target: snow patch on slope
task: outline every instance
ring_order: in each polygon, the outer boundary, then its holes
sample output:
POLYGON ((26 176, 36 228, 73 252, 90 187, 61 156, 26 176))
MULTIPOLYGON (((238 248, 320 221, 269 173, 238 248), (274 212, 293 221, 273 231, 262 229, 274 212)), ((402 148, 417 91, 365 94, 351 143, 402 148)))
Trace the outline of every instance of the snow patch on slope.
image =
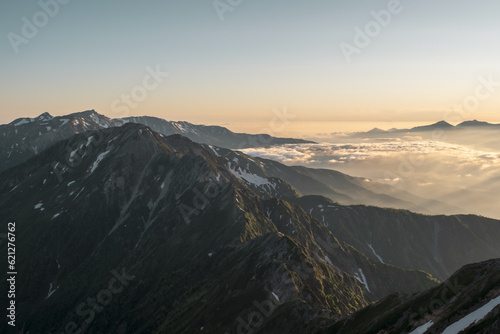
POLYGON ((27 119, 23 119, 18 122, 13 125, 16 126, 16 127, 21 125, 24 124, 30 123, 31 122, 27 119))
POLYGON ((377 258, 380 262, 384 264, 384 262, 382 258, 378 255, 374 249, 371 244, 367 244, 372 251, 373 253, 377 258))
POLYGON ((442 334, 453 334, 461 332, 472 324, 479 322, 481 320, 497 306, 500 305, 500 296, 499 296, 489 302, 482 307, 471 313, 467 315, 458 321, 451 325, 446 328, 442 334))
POLYGON ((98 166, 101 161, 110 153, 110 151, 106 151, 106 152, 101 153, 97 158, 95 162, 93 164, 91 168, 90 174, 92 174, 98 166))
POLYGON ((408 334, 423 334, 434 324, 433 321, 429 321, 429 322, 417 328, 410 333, 408 334))
POLYGON ((213 151, 216 156, 221 156, 217 151, 212 145, 208 145, 209 148, 213 151))
POLYGON ((245 170, 238 166, 233 166, 230 162, 229 164, 229 168, 231 172, 233 175, 241 180, 251 183, 257 186, 262 186, 266 185, 271 186, 275 186, 271 183, 270 183, 268 179, 259 176, 251 173, 245 170))
POLYGON ((371 293, 371 292, 367 283, 366 277, 365 277, 361 268, 358 268, 359 272, 359 276, 358 273, 354 273, 354 275, 353 275, 360 283, 364 285, 367 291, 371 293))
POLYGON ((50 283, 49 290, 47 297, 44 299, 48 299, 59 287, 58 285, 54 290, 53 285, 53 283, 50 283))

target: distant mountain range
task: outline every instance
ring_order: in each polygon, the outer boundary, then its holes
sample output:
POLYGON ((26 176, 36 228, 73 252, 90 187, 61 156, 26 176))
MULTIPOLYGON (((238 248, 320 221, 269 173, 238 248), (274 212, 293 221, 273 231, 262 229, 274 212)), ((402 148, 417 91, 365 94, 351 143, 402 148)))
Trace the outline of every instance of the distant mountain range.
MULTIPOLYGON (((322 195, 342 204, 362 204, 411 210, 422 213, 457 213, 459 209, 437 200, 429 200, 378 182, 359 177, 352 177, 348 175, 334 170, 309 168, 300 166, 288 166, 273 160, 249 156, 241 152, 221 148, 211 147, 216 154, 224 156, 230 161, 235 161, 259 177, 277 177, 287 182, 300 195, 322 195)), ((279 197, 281 193, 270 191, 270 196, 279 197)))
MULTIPOLYGON (((380 185, 333 171, 286 166, 271 160, 252 158, 242 153, 218 146, 202 139, 221 140, 226 136, 248 140, 250 135, 218 132, 207 127, 147 118, 113 120, 90 111, 55 118, 45 113, 35 119, 24 118, 0 127, 1 155, 8 158, 0 178, 0 216, 16 225, 16 301, 17 323, 21 333, 56 333, 74 331, 98 333, 315 333, 319 331, 353 333, 404 332, 428 324, 440 329, 457 321, 478 308, 495 301, 498 295, 498 262, 492 261, 466 267, 450 279, 460 297, 443 300, 439 310, 421 311, 448 285, 438 285, 460 267, 470 263, 500 257, 500 221, 477 216, 435 216, 416 214, 409 211, 358 205, 341 205, 336 201, 432 208, 426 200, 401 191, 391 194, 380 185), (171 131, 187 133, 203 143, 197 143, 182 134, 165 135, 171 131), (162 133, 137 121, 148 122, 162 133)), ((495 328, 497 310, 487 312, 480 328, 495 328)), ((0 241, 0 250, 7 254, 7 243, 3 237, 0 241)), ((1 291, 9 291, 5 275, 0 284, 1 291)), ((4 322, 0 327, 0 332, 7 332, 9 326, 4 322)))
POLYGON ((261 177, 280 177, 302 195, 322 195, 343 204, 363 204, 406 209, 423 213, 457 213, 459 209, 439 201, 425 199, 377 182, 368 182, 363 178, 355 178, 333 170, 321 170, 302 167, 290 167, 268 159, 251 158, 239 152, 233 151, 226 148, 241 148, 253 145, 278 145, 286 143, 307 143, 299 139, 271 137, 267 135, 251 135, 234 133, 224 127, 197 125, 185 122, 174 122, 152 117, 134 117, 123 119, 112 119, 91 110, 58 117, 45 113, 36 118, 19 118, 6 125, 0 125, 0 159, 0 171, 18 165, 60 141, 86 131, 118 127, 128 123, 144 124, 153 130, 164 135, 180 134, 196 142, 208 144, 217 147, 221 154, 227 156, 230 160, 241 159, 241 163, 261 177))
POLYGON ((475 120, 470 121, 465 121, 454 126, 446 121, 440 121, 430 125, 420 126, 415 127, 408 129, 399 129, 395 128, 387 130, 376 128, 366 132, 362 132, 354 133, 353 136, 358 136, 367 134, 370 135, 380 135, 394 133, 419 132, 425 132, 438 130, 449 131, 457 131, 469 129, 479 129, 500 130, 500 124, 496 124, 475 120))
POLYGON ((165 135, 179 134, 187 137, 196 142, 209 144, 227 148, 244 148, 294 143, 312 143, 304 140, 289 138, 279 138, 264 134, 255 135, 240 133, 235 133, 223 127, 215 126, 196 125, 186 122, 174 122, 152 117, 132 117, 120 119, 111 119, 92 110, 69 114, 65 116, 54 117, 46 112, 35 118, 19 118, 8 124, 0 125, 0 171, 4 170, 23 162, 59 141, 80 133, 87 131, 119 126, 130 122, 144 124, 156 131, 165 135))
POLYGON ((241 133, 235 133, 224 127, 218 126, 195 125, 187 122, 178 122, 168 121, 155 117, 144 116, 140 117, 131 117, 120 119, 123 124, 128 122, 142 124, 146 125, 156 132, 166 135, 179 134, 187 137, 195 142, 213 145, 224 148, 237 149, 287 144, 314 143, 306 140, 291 138, 279 138, 271 136, 268 134, 256 134, 256 135, 241 133))

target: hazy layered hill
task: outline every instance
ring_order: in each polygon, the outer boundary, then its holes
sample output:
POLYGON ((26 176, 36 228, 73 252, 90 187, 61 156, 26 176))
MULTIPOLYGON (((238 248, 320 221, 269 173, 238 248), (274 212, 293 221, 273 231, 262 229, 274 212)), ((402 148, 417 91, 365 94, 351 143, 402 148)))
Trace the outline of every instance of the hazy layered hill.
POLYGON ((500 124, 491 123, 475 120, 464 121, 454 126, 446 121, 442 121, 429 125, 415 127, 408 129, 392 129, 386 130, 374 129, 370 131, 354 133, 347 137, 356 138, 401 138, 405 136, 420 136, 424 139, 431 140, 435 140, 472 147, 487 151, 491 150, 500 151, 500 141, 497 139, 500 134, 500 124))
POLYGON ((393 294, 376 303, 337 323, 325 332, 331 334, 385 333, 392 334, 400 333, 423 334, 443 333, 482 334, 491 334, 500 332, 500 258, 465 266, 459 270, 445 282, 437 287, 421 293, 412 295, 393 294))
POLYGON ((335 170, 310 168, 299 166, 288 166, 273 160, 256 157, 251 157, 241 152, 213 147, 214 152, 240 164, 253 173, 262 177, 277 177, 287 182, 301 195, 322 195, 344 205, 361 204, 405 209, 423 213, 432 214, 442 213, 453 214, 461 210, 440 201, 426 199, 388 185, 359 177, 353 177, 335 170))
POLYGON ((217 126, 196 125, 186 122, 174 122, 152 117, 134 117, 122 119, 111 119, 92 110, 69 114, 65 116, 54 117, 47 113, 41 115, 35 118, 19 118, 8 124, 0 125, 0 171, 7 169, 25 161, 61 140, 66 139, 76 134, 86 131, 120 126, 129 122, 144 124, 165 135, 180 134, 200 143, 205 143, 230 148, 243 148, 292 143, 306 143, 310 141, 290 138, 277 138, 266 134, 258 135, 252 135, 241 133, 234 133, 226 128, 217 126))
POLYGON ((373 261, 350 245, 340 241, 322 224, 298 206, 270 196, 270 189, 282 189, 291 197, 292 189, 277 178, 260 178, 241 166, 180 135, 165 137, 140 124, 127 124, 121 127, 87 132, 60 142, 15 168, 0 173, 0 213, 6 220, 16 222, 18 267, 17 296, 18 321, 30 333, 60 332, 70 323, 89 332, 129 332, 194 333, 202 328, 206 334, 237 330, 259 304, 273 309, 258 328, 264 328, 271 322, 277 321, 290 332, 314 326, 322 319, 339 319, 394 291, 419 291, 436 285, 436 280, 422 271, 402 269, 373 261), (112 288, 112 299, 93 311, 88 298, 103 298, 100 291, 112 288), (54 163, 73 163, 71 168, 54 170, 54 163), (122 283, 110 287, 111 278, 122 283))
POLYGON ((463 132, 469 130, 479 130, 483 129, 500 130, 500 124, 489 123, 487 122, 475 120, 469 121, 464 121, 456 125, 455 126, 445 121, 441 121, 428 125, 419 126, 407 129, 401 129, 393 128, 388 130, 384 130, 377 128, 371 130, 366 132, 359 132, 352 135, 358 136, 362 136, 367 134, 376 135, 386 135, 392 133, 422 132, 435 131, 459 131, 463 132))
MULTIPOLYGON (((455 126, 442 122, 427 126, 401 130, 393 129, 386 131, 378 129, 371 131, 349 135, 333 134, 326 139, 329 143, 274 147, 267 149, 248 149, 243 151, 253 156, 261 156, 288 164, 301 164, 307 167, 331 169, 387 184, 388 188, 396 188, 430 200, 428 204, 418 205, 434 213, 453 214, 475 214, 500 219, 500 212, 497 193, 500 186, 500 170, 498 162, 500 161, 500 125, 477 121, 466 121, 455 126), (441 206, 439 202, 449 205, 441 206)), ((425 213, 422 209, 405 207, 391 204, 390 206, 425 213)), ((393 193, 393 197, 405 199, 393 193)), ((384 204, 370 203, 379 206, 384 204)), ((407 199, 408 202, 418 203, 407 199)))

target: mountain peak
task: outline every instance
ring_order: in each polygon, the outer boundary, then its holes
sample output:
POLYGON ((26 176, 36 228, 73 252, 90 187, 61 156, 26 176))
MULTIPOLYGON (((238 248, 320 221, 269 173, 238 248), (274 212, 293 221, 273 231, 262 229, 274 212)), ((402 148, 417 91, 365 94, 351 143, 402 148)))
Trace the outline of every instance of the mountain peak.
POLYGON ((37 117, 36 116, 36 120, 43 121, 47 121, 53 119, 54 117, 47 112, 45 112, 43 113, 37 117))
POLYGON ((105 117, 105 116, 98 113, 93 109, 89 110, 87 110, 70 114, 71 115, 89 116, 95 115, 105 117))
POLYGON ((454 126, 449 123, 443 120, 438 122, 437 122, 429 126, 436 127, 452 127, 454 126))
POLYGON ((437 129, 449 129, 454 128, 454 126, 447 122, 443 120, 430 125, 414 127, 415 128, 410 129, 410 131, 414 132, 423 131, 427 131, 437 129))
POLYGON ((380 133, 386 133, 388 132, 384 130, 376 127, 371 130, 366 133, 370 133, 373 134, 380 133))
POLYGON ((465 127, 482 126, 490 126, 495 125, 490 123, 482 121, 479 121, 475 119, 471 121, 465 121, 457 125, 457 127, 465 127))

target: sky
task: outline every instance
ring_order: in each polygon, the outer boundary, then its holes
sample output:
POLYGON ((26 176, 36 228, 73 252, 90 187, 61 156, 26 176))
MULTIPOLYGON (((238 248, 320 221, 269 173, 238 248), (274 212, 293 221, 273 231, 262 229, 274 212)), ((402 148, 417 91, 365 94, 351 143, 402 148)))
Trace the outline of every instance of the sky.
POLYGON ((183 120, 199 124, 217 124, 241 131, 255 132, 273 121, 277 110, 287 110, 292 128, 323 126, 333 123, 372 122, 406 122, 427 123, 444 119, 455 123, 471 118, 500 123, 500 19, 500 2, 491 0, 471 1, 390 0, 340 0, 334 1, 262 0, 96 1, 43 0, 37 1, 3 1, 0 5, 0 62, 1 66, 0 97, 0 125, 21 117, 34 117, 46 111, 55 116, 91 109, 111 117, 150 115, 172 120, 183 120), (468 104, 468 110, 451 117, 449 110, 468 104))

